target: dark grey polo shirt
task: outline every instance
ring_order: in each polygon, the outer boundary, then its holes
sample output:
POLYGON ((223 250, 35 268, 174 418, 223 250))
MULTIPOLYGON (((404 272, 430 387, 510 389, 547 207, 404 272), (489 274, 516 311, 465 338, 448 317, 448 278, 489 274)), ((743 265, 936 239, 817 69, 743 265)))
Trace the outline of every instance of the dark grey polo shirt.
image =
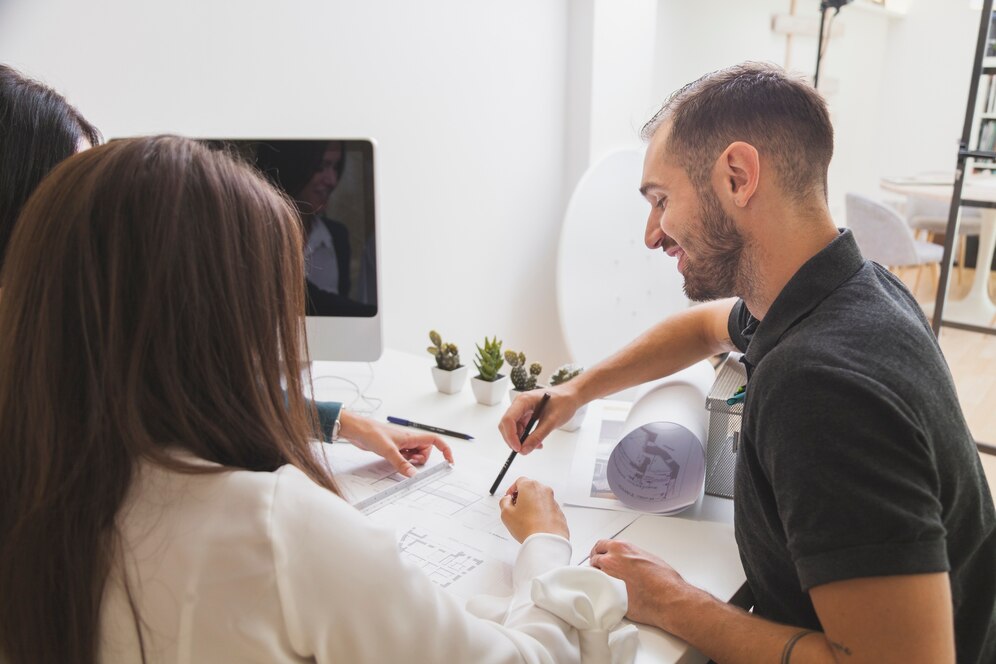
POLYGON ((857 577, 950 572, 959 662, 996 663, 996 514, 974 442, 961 411, 951 376, 924 315, 904 285, 886 269, 863 259, 850 232, 846 230, 798 270, 776 299, 762 322, 752 317, 741 300, 734 306, 728 326, 732 341, 744 354, 748 377, 735 489, 735 529, 741 556, 756 602, 755 613, 775 621, 821 630, 807 591, 814 586, 857 577))

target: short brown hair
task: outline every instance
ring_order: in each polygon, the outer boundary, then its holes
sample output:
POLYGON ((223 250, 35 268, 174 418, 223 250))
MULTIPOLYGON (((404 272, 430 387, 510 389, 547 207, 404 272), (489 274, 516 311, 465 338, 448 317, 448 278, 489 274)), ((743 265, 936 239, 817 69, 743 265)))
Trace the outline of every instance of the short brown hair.
POLYGON ((817 192, 827 197, 827 171, 833 152, 833 131, 825 101, 819 93, 803 80, 790 76, 781 68, 771 64, 747 62, 708 74, 676 91, 644 127, 640 135, 648 141, 665 121, 671 121, 668 151, 688 173, 693 182, 700 187, 707 183, 714 162, 732 142, 743 141, 753 145, 762 156, 771 160, 783 189, 801 203, 817 192))

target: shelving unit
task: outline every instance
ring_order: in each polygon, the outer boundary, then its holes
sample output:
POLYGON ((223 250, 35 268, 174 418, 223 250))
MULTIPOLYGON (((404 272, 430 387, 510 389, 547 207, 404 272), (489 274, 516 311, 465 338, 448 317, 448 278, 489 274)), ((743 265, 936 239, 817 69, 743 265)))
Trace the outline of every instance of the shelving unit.
MULTIPOLYGON (((944 311, 961 208, 981 208, 996 209, 996 202, 964 199, 962 194, 966 177, 974 173, 986 173, 996 168, 996 16, 993 12, 993 0, 984 0, 982 10, 964 123, 957 156, 952 196, 945 238, 945 242, 932 325, 935 334, 939 334, 941 326, 946 326, 986 334, 996 334, 996 327, 971 324, 944 319, 944 311)), ((976 270, 990 270, 990 264, 976 264, 976 270)))
MULTIPOLYGON (((996 152, 996 58, 987 57, 983 59, 982 71, 977 84, 978 91, 975 106, 971 143, 979 151, 996 152)), ((973 171, 996 168, 996 164, 983 159, 976 158, 972 164, 973 171)), ((987 51, 991 47, 987 45, 987 51)))

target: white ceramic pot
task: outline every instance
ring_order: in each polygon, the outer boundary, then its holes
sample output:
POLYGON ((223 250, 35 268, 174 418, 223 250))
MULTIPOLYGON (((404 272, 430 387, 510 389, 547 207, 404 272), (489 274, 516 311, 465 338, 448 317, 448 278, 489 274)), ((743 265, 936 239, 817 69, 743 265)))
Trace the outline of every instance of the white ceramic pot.
POLYGON ((587 411, 587 403, 577 410, 570 420, 560 427, 558 429, 568 432, 573 432, 579 429, 582 424, 587 411))
POLYGON ((509 398, 510 402, 515 400, 518 396, 527 392, 543 388, 543 385, 538 385, 530 390, 523 391, 513 388, 509 392, 509 398))
POLYGON ((462 365, 456 369, 452 370, 441 369, 437 366, 431 367, 434 381, 438 391, 445 394, 453 394, 458 393, 463 389, 468 373, 468 366, 462 365))
POLYGON ((475 376, 471 380, 471 385, 477 401, 483 405, 492 406, 500 403, 508 387, 510 381, 508 377, 499 374, 499 378, 494 381, 485 381, 475 376))

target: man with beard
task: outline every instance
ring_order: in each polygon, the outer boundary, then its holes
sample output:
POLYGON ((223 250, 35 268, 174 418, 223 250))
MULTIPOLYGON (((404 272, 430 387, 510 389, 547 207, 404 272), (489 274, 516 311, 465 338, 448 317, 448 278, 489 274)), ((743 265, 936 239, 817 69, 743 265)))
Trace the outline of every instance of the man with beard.
POLYGON ((833 148, 833 133, 825 103, 814 89, 773 66, 748 63, 709 74, 677 91, 643 129, 648 145, 640 191, 651 205, 645 245, 677 259, 689 298, 705 302, 659 323, 629 345, 572 381, 554 388, 537 428, 521 446, 517 438, 539 400, 539 392, 516 398, 498 426, 508 445, 527 454, 586 402, 664 376, 723 351, 741 350, 748 377, 735 485, 735 531, 741 558, 755 601, 752 614, 726 604, 685 582, 666 562, 621 541, 603 540, 592 549, 591 564, 627 582, 630 618, 674 633, 718 662, 996 662, 996 514, 974 442, 963 418, 950 374, 922 311, 903 284, 885 269, 863 259, 849 230, 837 230, 827 207, 827 171, 833 148))

